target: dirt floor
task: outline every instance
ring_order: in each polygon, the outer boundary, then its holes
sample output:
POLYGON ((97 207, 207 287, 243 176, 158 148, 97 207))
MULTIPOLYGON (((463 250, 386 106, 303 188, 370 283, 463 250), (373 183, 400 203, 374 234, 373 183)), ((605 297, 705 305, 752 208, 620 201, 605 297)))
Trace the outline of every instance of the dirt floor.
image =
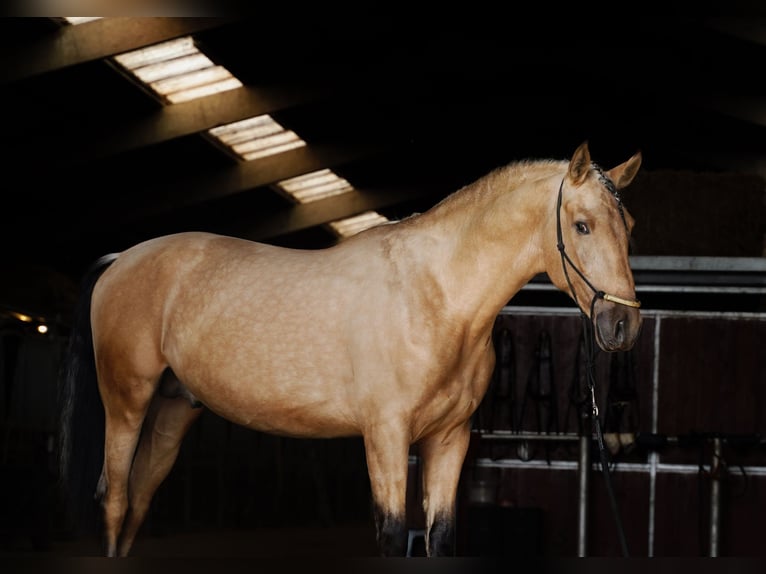
MULTIPOLYGON (((130 554, 135 557, 168 557, 183 558, 206 557, 337 557, 341 558, 377 557, 374 526, 365 525, 327 528, 278 528, 203 530, 161 534, 139 535, 130 554)), ((100 539, 86 537, 70 540, 51 540, 42 548, 37 548, 29 541, 20 536, 15 542, 7 539, 0 549, 0 555, 37 555, 55 557, 101 557, 102 551, 100 539)))

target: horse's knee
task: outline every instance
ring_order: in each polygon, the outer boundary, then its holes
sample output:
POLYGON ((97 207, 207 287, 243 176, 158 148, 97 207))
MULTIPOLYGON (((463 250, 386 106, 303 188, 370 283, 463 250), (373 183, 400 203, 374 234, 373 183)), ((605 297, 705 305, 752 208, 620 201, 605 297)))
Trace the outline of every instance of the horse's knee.
POLYGON ((376 505, 374 513, 377 535, 377 541, 379 550, 382 556, 390 556, 394 557, 406 555, 407 541, 408 530, 407 530, 404 516, 395 514, 389 511, 384 510, 376 505))
POLYGON ((427 556, 454 556, 454 542, 455 536, 454 515, 446 512, 437 513, 429 529, 427 540, 427 556))

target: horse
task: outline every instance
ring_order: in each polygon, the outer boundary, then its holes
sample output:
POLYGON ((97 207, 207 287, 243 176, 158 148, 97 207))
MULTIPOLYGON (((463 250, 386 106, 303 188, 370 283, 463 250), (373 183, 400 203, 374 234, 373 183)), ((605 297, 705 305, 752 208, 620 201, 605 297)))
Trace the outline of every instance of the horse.
POLYGON ((486 392, 496 363, 491 333, 498 313, 526 283, 541 273, 573 300, 592 323, 596 341, 606 353, 632 348, 642 323, 629 258, 629 240, 634 223, 618 192, 632 182, 641 164, 641 151, 608 171, 593 162, 586 139, 568 159, 524 159, 501 166, 447 196, 426 211, 374 227, 323 249, 296 249, 201 231, 186 231, 152 238, 102 258, 86 273, 63 369, 60 445, 61 476, 74 475, 73 454, 89 445, 103 448, 100 476, 92 478, 102 524, 103 551, 108 558, 128 556, 156 491, 173 467, 185 433, 205 409, 247 429, 289 437, 317 438, 360 437, 363 442, 379 556, 406 556, 406 490, 410 447, 418 446, 427 556, 455 556, 457 488, 469 442, 472 417, 486 392), (103 426, 103 442, 95 443, 97 426, 76 430, 90 420, 85 410, 94 408, 103 426))

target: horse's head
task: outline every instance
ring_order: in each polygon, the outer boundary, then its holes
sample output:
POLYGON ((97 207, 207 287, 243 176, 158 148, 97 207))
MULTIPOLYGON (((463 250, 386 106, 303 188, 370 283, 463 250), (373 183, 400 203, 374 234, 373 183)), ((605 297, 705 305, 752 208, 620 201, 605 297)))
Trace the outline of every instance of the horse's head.
POLYGON ((546 265, 549 277, 558 288, 569 294, 593 323, 597 343, 605 351, 627 350, 633 346, 640 330, 641 318, 628 253, 629 238, 634 221, 621 202, 618 191, 631 183, 639 168, 642 160, 640 151, 625 162, 609 170, 603 170, 592 163, 586 141, 578 147, 558 188, 556 204, 550 207, 556 210, 556 250, 549 250, 546 265))

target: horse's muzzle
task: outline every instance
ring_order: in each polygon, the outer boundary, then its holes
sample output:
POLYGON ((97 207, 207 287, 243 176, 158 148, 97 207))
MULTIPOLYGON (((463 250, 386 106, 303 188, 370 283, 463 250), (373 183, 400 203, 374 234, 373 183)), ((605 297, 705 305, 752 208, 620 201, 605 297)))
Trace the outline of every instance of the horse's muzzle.
POLYGON ((630 350, 634 345, 640 332, 642 321, 639 309, 607 301, 600 300, 596 303, 594 324, 597 343, 602 350, 609 352, 630 350))

